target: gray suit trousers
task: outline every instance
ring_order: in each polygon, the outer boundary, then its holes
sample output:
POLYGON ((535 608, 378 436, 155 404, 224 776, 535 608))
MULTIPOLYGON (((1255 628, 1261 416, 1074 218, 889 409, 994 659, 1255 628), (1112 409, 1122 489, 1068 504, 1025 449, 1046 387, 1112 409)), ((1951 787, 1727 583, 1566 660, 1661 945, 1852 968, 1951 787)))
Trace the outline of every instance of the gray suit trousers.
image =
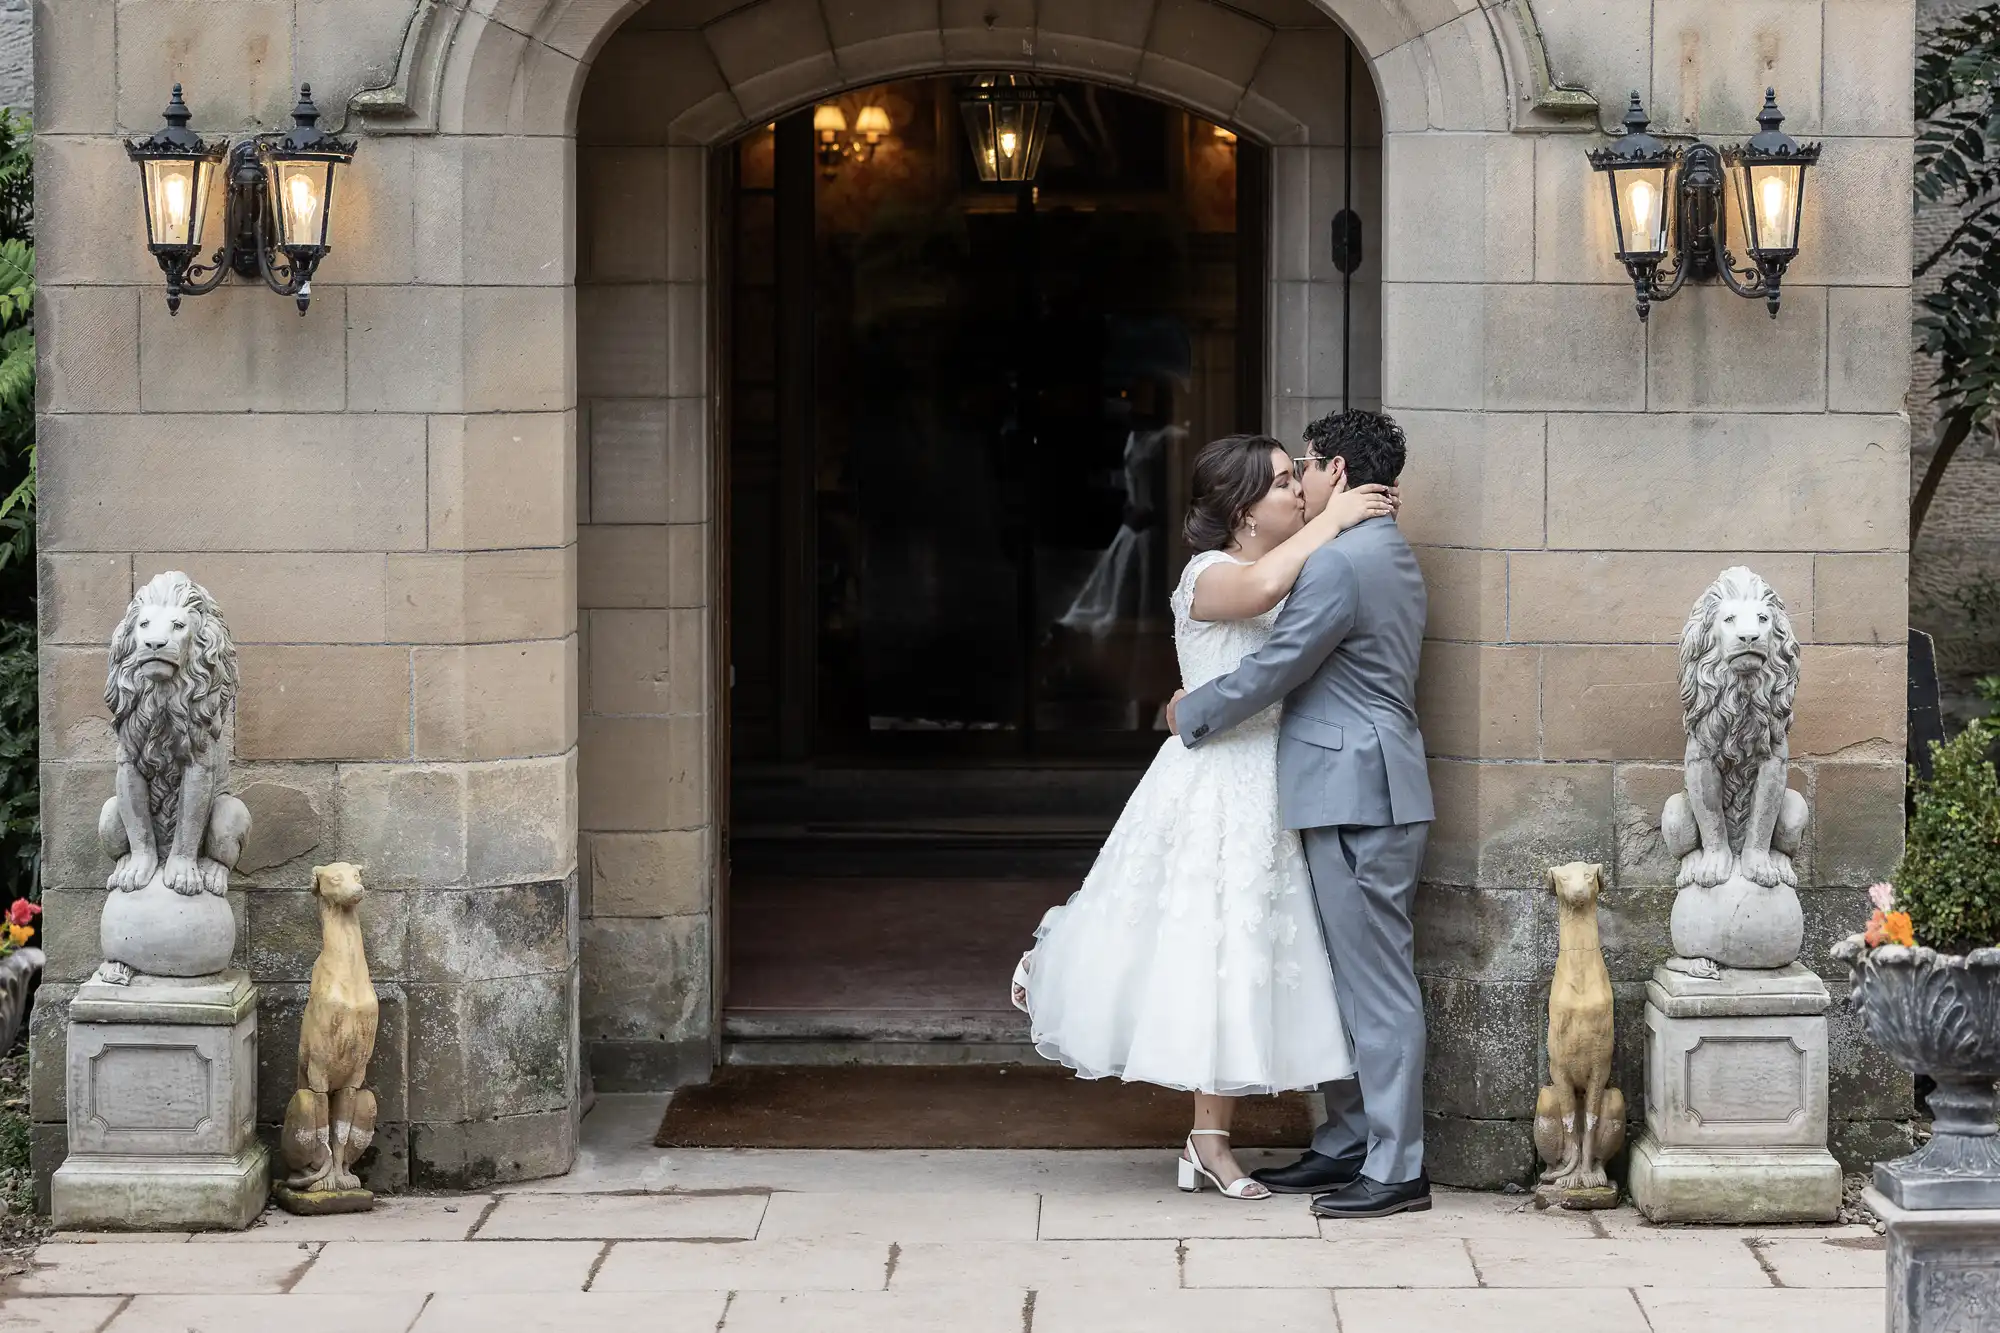
POLYGON ((1313 1150, 1332 1158, 1366 1154, 1363 1174, 1380 1183, 1413 1181, 1423 1171, 1423 1089, 1426 1037, 1422 998, 1414 970, 1412 909, 1429 823, 1392 826, 1339 826, 1301 829, 1319 917, 1330 957, 1340 1009, 1356 1050, 1357 1078, 1321 1084, 1329 1118, 1314 1135, 1313 1150))

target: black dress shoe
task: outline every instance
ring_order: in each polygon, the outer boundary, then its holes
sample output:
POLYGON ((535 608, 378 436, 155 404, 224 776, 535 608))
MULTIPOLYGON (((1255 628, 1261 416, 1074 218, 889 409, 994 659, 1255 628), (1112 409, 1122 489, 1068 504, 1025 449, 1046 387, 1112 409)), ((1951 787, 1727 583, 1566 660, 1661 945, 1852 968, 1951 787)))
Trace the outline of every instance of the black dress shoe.
POLYGON ((1345 1186, 1359 1178, 1366 1157, 1361 1156, 1334 1158, 1308 1149, 1296 1162, 1285 1166, 1259 1169, 1251 1172, 1251 1178, 1277 1194, 1315 1194, 1345 1186))
POLYGON ((1405 1211, 1426 1211, 1432 1207, 1430 1184, 1426 1173, 1415 1179, 1399 1183, 1382 1183, 1361 1175, 1345 1187, 1315 1198, 1310 1209, 1316 1216, 1342 1219, 1365 1219, 1386 1217, 1405 1211))

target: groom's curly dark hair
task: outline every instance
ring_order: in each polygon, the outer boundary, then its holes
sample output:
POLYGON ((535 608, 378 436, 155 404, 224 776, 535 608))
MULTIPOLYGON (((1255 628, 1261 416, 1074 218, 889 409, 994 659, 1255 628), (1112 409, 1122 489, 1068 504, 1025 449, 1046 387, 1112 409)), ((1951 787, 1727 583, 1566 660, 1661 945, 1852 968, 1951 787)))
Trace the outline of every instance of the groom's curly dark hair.
POLYGON ((1320 459, 1344 458, 1350 486, 1396 483, 1406 463, 1406 440, 1403 430, 1386 414, 1355 409, 1327 415, 1307 425, 1303 436, 1312 454, 1320 459))

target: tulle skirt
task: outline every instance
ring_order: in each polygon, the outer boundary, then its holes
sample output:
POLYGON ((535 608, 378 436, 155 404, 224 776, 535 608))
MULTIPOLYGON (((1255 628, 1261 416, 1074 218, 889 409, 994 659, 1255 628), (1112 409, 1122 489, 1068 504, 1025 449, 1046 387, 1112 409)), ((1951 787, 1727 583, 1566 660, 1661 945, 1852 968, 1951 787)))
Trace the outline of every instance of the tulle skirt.
POLYGON ((1113 1077, 1189 1091, 1237 1095, 1299 1089, 1351 1075, 1354 1069, 1299 838, 1280 821, 1276 780, 1276 709, 1192 752, 1177 738, 1167 739, 1130 799, 1081 888, 1065 905, 1051 909, 1036 932, 1027 981, 1032 1038, 1039 1053, 1087 1078, 1113 1077))

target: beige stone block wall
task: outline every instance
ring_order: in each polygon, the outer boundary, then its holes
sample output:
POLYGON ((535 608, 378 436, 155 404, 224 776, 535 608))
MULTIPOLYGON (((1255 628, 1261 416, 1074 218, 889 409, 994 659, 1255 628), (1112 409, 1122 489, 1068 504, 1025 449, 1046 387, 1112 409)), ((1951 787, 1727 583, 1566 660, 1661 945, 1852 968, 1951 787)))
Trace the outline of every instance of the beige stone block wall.
MULTIPOLYGON (((676 145, 668 116, 627 117, 651 97, 662 59, 683 59, 702 44, 696 33, 646 30, 613 36, 585 95, 579 139, 578 383, 584 424, 578 448, 579 626, 583 649, 579 807, 586 981, 581 994, 580 1030, 598 1087, 613 1090, 702 1076, 714 1050, 708 940, 719 871, 710 830, 715 790, 713 513, 709 395, 712 380, 707 245, 707 151, 676 145)), ((760 10, 716 26, 714 58, 740 71, 759 62, 758 45, 784 37, 763 55, 779 68, 757 85, 760 97, 791 98, 788 88, 831 67, 825 28, 809 3, 787 23, 760 10)))
MULTIPOLYGON (((830 89, 899 73, 998 64, 1118 81, 1220 115, 1274 146, 1269 424, 1291 435, 1339 394, 1328 227, 1342 170, 1338 32, 1265 0, 1222 8, 1190 0, 847 6, 780 0, 727 12, 689 0, 515 0, 450 7, 437 63, 396 72, 408 5, 386 0, 84 0, 38 7, 42 526, 49 933, 64 942, 43 1009, 56 1017, 84 956, 105 869, 90 830, 110 782, 95 655, 131 586, 176 563, 215 585, 243 641, 244 693, 233 744, 263 842, 243 881, 246 958, 269 970, 277 1032, 296 966, 290 901, 313 860, 360 859, 383 891, 370 925, 410 1019, 397 1081, 402 1157, 420 1184, 556 1170, 569 1159, 579 1034, 632 1083, 697 1076, 709 1057, 716 794, 714 492, 705 187, 707 144, 830 89), (165 317, 119 136, 149 131, 175 77, 209 133, 273 127, 308 76, 328 96, 400 78, 411 107, 375 119, 347 183, 311 315, 241 283, 165 317), (483 1033, 519 1039, 506 1060, 483 1033)), ((1621 1003, 1644 970, 1669 869, 1653 821, 1675 779, 1672 644, 1689 602, 1724 563, 1750 562, 1788 597, 1805 647, 1794 778, 1817 802, 1807 870, 1815 939, 1845 927, 1898 847, 1908 448, 1898 356, 1909 276, 1908 0, 1662 0, 1654 6, 1538 5, 1553 70, 1593 88, 1608 131, 1636 86, 1662 125, 1740 139, 1773 81, 1797 131, 1827 141, 1780 321, 1713 289, 1690 290, 1640 325, 1584 150, 1605 140, 1541 117, 1494 37, 1506 14, 1466 0, 1327 0, 1368 57, 1351 166, 1369 245, 1354 310, 1381 342, 1355 347, 1356 397, 1396 412, 1414 442, 1404 521, 1434 584, 1424 690, 1440 799, 1420 935, 1536 939, 1541 867, 1585 855, 1612 867, 1621 1003)), ((1524 1150, 1536 1028, 1526 963, 1497 953, 1426 972, 1439 1038, 1433 1124, 1439 1178, 1487 1182, 1524 1150), (1500 1054, 1452 1014, 1511 1014, 1500 1054)), ((1852 1068, 1850 1115, 1888 1123, 1896 1080, 1852 1068)), ((37 1059, 60 1058, 59 1020, 37 1027, 37 1059)))
MULTIPOLYGON (((43 207, 40 581, 45 662, 45 891, 58 953, 35 1037, 36 1062, 61 1068, 61 1004, 95 962, 95 921, 108 864, 95 844, 96 810, 112 789, 103 648, 133 589, 164 569, 183 569, 217 596, 238 644, 242 684, 232 733, 234 783, 256 821, 238 873, 239 955, 264 985, 265 1030, 282 1047, 318 937, 305 899, 311 865, 344 858, 366 866, 364 924, 386 1024, 373 1075, 385 1110, 375 1183, 461 1185, 563 1169, 570 1157, 578 1076, 571 1039, 577 931, 567 918, 576 865, 577 650, 572 155, 567 139, 367 139, 337 193, 335 251, 316 278, 311 313, 239 280, 168 315, 119 135, 150 133, 177 79, 204 134, 236 134, 282 124, 304 78, 336 124, 349 94, 395 75, 409 0, 232 0, 210 5, 123 0, 42 8, 38 194, 43 207)), ((61 1121, 59 1089, 33 1108, 39 1122, 61 1121)))
MULTIPOLYGON (((1555 70, 1596 92, 1609 133, 1636 87, 1659 125, 1727 141, 1748 135, 1766 83, 1775 83, 1792 132, 1826 142, 1780 319, 1718 287, 1690 287, 1641 325, 1615 249, 1605 189, 1583 156, 1600 135, 1440 134, 1437 97, 1421 123, 1390 112, 1385 152, 1384 402, 1411 433, 1404 519, 1432 588, 1420 700, 1438 799, 1417 931, 1433 1015, 1452 1012, 1458 988, 1477 985, 1487 1014, 1505 1009, 1522 977, 1543 975, 1550 951, 1539 879, 1547 864, 1579 858, 1604 862, 1612 884, 1602 912, 1623 1030, 1636 1030, 1642 980, 1664 950, 1674 868, 1657 832, 1661 805, 1682 780, 1676 641, 1693 600, 1725 565, 1750 564, 1785 597, 1803 646, 1791 783, 1811 797, 1815 818, 1803 859, 1810 966, 1866 913, 1860 887, 1887 874, 1901 852, 1908 430, 1902 411, 1908 320, 1909 4, 1675 3, 1652 7, 1537 5, 1555 70), (1472 947, 1512 931, 1539 939, 1540 963, 1518 974, 1510 950, 1472 947), (1449 158, 1464 195, 1402 178, 1415 164, 1449 158), (1500 212, 1525 180, 1533 197, 1500 212), (1482 168, 1507 162, 1499 189, 1482 168)), ((1493 1065, 1487 1036, 1434 1018, 1428 1103, 1439 1170, 1505 1160, 1506 1118, 1532 1102, 1533 1037, 1519 1077, 1493 1065), (1441 1061, 1491 1073, 1474 1091, 1435 1070, 1441 1061)), ((1850 1155, 1897 1140, 1889 1121, 1908 1114, 1907 1083, 1843 1036, 1840 1150, 1850 1155)), ((1620 1081, 1643 1086, 1634 1044, 1621 1052, 1620 1081)), ((1410 77, 1383 59, 1378 80, 1410 77)))

